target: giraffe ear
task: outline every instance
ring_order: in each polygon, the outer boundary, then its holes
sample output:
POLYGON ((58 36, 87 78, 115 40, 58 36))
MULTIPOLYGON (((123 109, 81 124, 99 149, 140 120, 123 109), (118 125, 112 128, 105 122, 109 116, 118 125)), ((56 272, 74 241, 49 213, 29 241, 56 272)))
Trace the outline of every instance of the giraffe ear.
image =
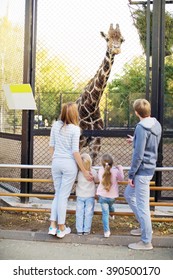
POLYGON ((116 24, 116 29, 119 30, 120 30, 119 25, 120 24, 116 24))
POLYGON ((105 33, 101 31, 100 33, 103 38, 105 38, 106 41, 108 41, 108 39, 105 33))

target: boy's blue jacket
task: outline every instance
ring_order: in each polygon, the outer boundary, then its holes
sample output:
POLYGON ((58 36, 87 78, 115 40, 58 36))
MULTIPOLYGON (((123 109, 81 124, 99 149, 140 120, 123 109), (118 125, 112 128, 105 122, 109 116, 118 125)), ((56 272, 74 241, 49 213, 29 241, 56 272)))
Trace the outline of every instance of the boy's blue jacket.
POLYGON ((160 123, 154 118, 152 117, 149 117, 142 119, 137 125, 135 129, 133 143, 133 149, 134 147, 133 153, 131 167, 129 171, 128 177, 133 180, 136 174, 137 175, 146 176, 150 176, 154 175, 158 153, 158 148, 161 136, 162 131, 160 123))

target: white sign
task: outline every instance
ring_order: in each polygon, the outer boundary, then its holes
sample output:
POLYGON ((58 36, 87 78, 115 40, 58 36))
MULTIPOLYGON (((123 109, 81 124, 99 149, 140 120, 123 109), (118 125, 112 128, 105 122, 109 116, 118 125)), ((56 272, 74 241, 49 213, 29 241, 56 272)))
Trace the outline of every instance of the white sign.
POLYGON ((3 89, 5 93, 6 98, 8 107, 9 109, 22 110, 33 110, 37 109, 32 90, 30 84, 9 84, 11 85, 5 84, 7 85, 3 85, 3 89))

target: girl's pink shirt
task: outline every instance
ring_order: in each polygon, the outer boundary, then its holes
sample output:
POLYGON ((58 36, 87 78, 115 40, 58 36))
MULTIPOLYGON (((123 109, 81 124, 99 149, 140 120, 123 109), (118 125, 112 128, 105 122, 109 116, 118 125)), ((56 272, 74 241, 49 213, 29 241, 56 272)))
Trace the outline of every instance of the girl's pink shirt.
POLYGON ((123 168, 121 165, 118 165, 118 167, 112 167, 110 171, 111 171, 112 176, 111 181, 112 179, 112 184, 110 190, 108 191, 106 191, 104 187, 101 182, 102 182, 102 177, 104 173, 104 169, 105 168, 101 167, 98 172, 98 177, 100 182, 97 189, 97 195, 99 195, 103 197, 111 198, 115 198, 119 196, 118 180, 119 181, 120 181, 124 179, 124 175, 123 168))

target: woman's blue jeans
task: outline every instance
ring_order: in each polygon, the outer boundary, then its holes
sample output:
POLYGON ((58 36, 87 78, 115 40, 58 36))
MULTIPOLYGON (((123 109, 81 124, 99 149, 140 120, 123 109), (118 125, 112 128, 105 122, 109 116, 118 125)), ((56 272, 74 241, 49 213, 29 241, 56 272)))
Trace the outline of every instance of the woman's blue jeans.
POLYGON ((72 159, 62 159, 54 158, 52 162, 52 175, 54 184, 55 194, 54 198, 52 203, 50 220, 53 221, 57 221, 58 224, 65 224, 66 216, 66 212, 67 208, 68 198, 71 192, 73 185, 75 181, 78 169, 76 162, 72 159))
POLYGON ((140 225, 141 231, 142 232, 141 239, 144 243, 148 243, 151 242, 152 238, 152 227, 150 213, 149 199, 150 195, 150 190, 149 185, 152 178, 152 176, 144 176, 136 175, 134 181, 134 183, 135 187, 130 187, 132 186, 128 185, 127 186, 124 193, 125 198, 136 217, 140 225))
POLYGON ((110 212, 114 212, 114 208, 115 198, 110 198, 99 196, 99 202, 101 206, 102 212, 102 219, 104 232, 110 231, 109 224, 109 214, 110 212))
POLYGON ((82 197, 77 197, 76 206, 76 228, 77 232, 90 232, 91 230, 92 220, 94 212, 95 198, 93 197, 86 197, 88 198, 82 197))

